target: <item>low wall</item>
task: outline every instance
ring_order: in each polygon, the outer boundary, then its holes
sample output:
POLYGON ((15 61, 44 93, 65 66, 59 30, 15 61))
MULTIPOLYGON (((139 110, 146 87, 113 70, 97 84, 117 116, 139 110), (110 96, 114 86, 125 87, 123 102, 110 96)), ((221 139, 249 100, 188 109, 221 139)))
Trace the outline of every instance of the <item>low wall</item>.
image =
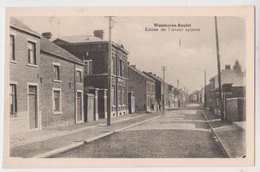
POLYGON ((246 99, 244 98, 229 98, 227 99, 226 100, 226 118, 229 122, 240 121, 245 121, 246 119, 246 99))

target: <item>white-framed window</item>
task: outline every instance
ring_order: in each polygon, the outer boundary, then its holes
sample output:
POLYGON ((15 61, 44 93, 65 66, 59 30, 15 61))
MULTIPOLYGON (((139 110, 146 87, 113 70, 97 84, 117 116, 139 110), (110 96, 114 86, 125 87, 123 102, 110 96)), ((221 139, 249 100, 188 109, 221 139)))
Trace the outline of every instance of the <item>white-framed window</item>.
POLYGON ((61 80, 60 75, 60 64, 58 63, 53 63, 54 76, 54 80, 56 81, 60 81, 61 80))
POLYGON ((80 69, 76 69, 76 79, 77 83, 82 83, 82 70, 80 69))
POLYGON ((114 106, 116 106, 116 87, 117 86, 113 85, 112 86, 111 99, 113 107, 114 106))
POLYGON ((93 64, 92 60, 85 60, 86 66, 85 74, 88 75, 93 74, 93 64))
POLYGON ((10 115, 14 116, 13 115, 17 112, 17 89, 16 84, 10 84, 10 115))
POLYGON ((61 88, 53 88, 52 92, 53 91, 52 95, 53 93, 53 113, 56 114, 62 113, 62 101, 61 92, 61 88))
POLYGON ((10 50, 10 60, 15 61, 16 60, 15 57, 15 36, 14 35, 10 35, 10 45, 9 50, 10 48, 9 52, 10 50))
POLYGON ((28 64, 35 65, 36 65, 36 43, 31 41, 28 41, 27 46, 28 44, 28 64))

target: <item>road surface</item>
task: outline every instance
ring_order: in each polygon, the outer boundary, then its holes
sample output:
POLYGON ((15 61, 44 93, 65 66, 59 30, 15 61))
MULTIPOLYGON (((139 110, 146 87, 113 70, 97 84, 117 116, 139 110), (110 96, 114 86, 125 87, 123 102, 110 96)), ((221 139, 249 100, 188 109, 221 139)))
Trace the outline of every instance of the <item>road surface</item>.
POLYGON ((167 111, 162 117, 137 126, 128 129, 103 138, 77 148, 57 155, 53 158, 71 157, 84 158, 227 158, 227 156, 221 147, 219 142, 211 130, 198 105, 190 105, 180 110, 167 111))

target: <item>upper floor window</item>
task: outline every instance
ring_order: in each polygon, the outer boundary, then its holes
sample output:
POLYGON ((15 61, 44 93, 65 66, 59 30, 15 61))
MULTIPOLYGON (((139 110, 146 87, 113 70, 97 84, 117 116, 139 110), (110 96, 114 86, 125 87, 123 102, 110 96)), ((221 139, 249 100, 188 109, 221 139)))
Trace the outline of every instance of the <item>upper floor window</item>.
POLYGON ((112 74, 116 75, 116 57, 114 54, 112 57, 112 65, 111 66, 112 70, 112 74))
POLYGON ((85 70, 86 75, 93 74, 93 66, 92 68, 93 64, 92 60, 85 60, 86 66, 86 72, 85 70))
POLYGON ((77 76, 77 83, 82 83, 82 74, 81 70, 77 70, 77 71, 76 74, 77 72, 76 78, 77 76))
POLYGON ((55 80, 58 80, 59 82, 60 78, 60 66, 55 64, 54 65, 54 70, 55 76, 55 80))
POLYGON ((10 35, 10 59, 14 61, 15 59, 15 40, 14 35, 10 35))
POLYGON ((120 58, 119 63, 119 76, 123 76, 123 62, 120 58))
POLYGON ((36 65, 36 44, 34 42, 28 41, 28 63, 34 65, 36 65))

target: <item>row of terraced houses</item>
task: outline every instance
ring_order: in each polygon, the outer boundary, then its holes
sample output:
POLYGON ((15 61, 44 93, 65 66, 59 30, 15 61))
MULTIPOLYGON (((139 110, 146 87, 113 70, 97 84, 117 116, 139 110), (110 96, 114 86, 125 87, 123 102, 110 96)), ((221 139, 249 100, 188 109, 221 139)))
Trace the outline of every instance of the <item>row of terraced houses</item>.
POLYGON ((103 39, 104 34, 103 30, 95 30, 93 36, 72 36, 60 37, 51 41, 52 33, 46 32, 41 35, 31 29, 15 18, 11 17, 10 20, 9 62, 10 76, 10 95, 9 99, 10 103, 10 132, 15 134, 32 130, 71 125, 98 120, 107 117, 107 106, 111 103, 111 116, 115 117, 138 111, 156 111, 161 110, 164 97, 166 107, 175 107, 174 86, 165 83, 164 94, 162 89, 164 83, 161 78, 152 73, 142 72, 128 62, 128 52, 122 44, 112 43, 112 55, 111 64, 108 64, 108 50, 109 42, 103 39), (112 79, 111 78, 112 86, 108 91, 108 69, 111 69, 112 79), (107 97, 109 91, 110 91, 111 99, 107 97))

